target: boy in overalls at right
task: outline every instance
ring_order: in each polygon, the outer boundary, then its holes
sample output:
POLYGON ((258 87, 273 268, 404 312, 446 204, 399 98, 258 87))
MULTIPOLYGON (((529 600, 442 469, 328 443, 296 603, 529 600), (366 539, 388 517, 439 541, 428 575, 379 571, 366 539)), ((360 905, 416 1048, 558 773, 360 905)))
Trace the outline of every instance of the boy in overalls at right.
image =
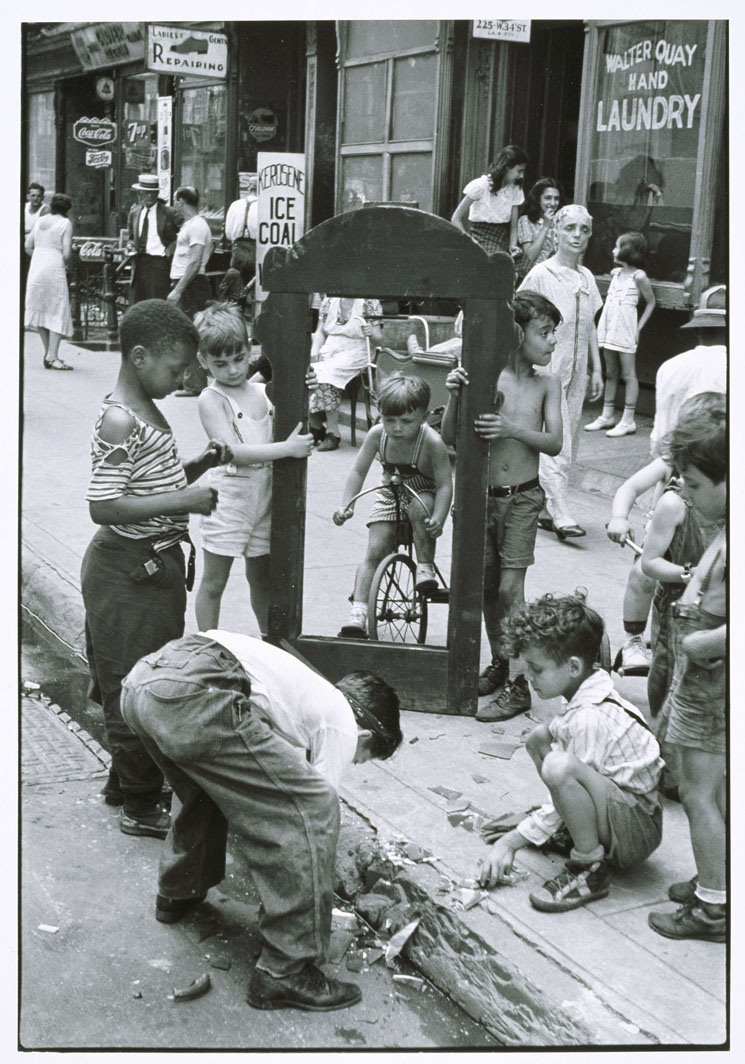
MULTIPOLYGON (((665 708, 671 709, 667 738, 679 751, 680 797, 688 818, 697 874, 688 882, 671 885, 668 896, 681 905, 675 912, 651 912, 648 923, 656 932, 669 938, 725 942, 727 927, 726 853, 726 769, 727 725, 725 660, 726 652, 726 531, 724 527, 704 552, 684 593, 673 606, 674 677, 665 708)), ((727 506, 727 438, 726 411, 709 410, 695 423, 679 424, 671 434, 667 454, 683 478, 685 492, 696 509, 711 519, 723 520, 727 506)))

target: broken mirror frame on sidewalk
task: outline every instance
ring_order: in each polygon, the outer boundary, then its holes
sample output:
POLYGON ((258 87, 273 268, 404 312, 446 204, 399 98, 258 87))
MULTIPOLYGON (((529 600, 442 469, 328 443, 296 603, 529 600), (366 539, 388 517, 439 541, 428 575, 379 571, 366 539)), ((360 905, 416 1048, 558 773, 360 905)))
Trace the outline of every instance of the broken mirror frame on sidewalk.
POLYGON ((307 391, 304 380, 309 366, 311 335, 310 296, 314 293, 386 299, 453 300, 464 309, 462 362, 469 375, 469 387, 463 390, 457 431, 452 558, 446 647, 358 640, 303 633, 302 620, 307 474, 306 460, 286 459, 274 463, 270 565, 272 596, 269 618, 269 640, 299 655, 333 683, 350 671, 365 669, 379 674, 397 690, 404 709, 463 715, 476 714, 481 632, 482 583, 489 447, 473 433, 473 421, 483 409, 483 396, 494 396, 498 377, 514 342, 514 323, 508 302, 513 296, 514 272, 511 258, 502 252, 489 256, 462 231, 440 218, 421 210, 385 205, 351 211, 320 223, 290 248, 271 248, 263 264, 262 287, 269 292, 254 333, 273 366, 274 439, 285 439, 300 420, 307 424, 307 391))

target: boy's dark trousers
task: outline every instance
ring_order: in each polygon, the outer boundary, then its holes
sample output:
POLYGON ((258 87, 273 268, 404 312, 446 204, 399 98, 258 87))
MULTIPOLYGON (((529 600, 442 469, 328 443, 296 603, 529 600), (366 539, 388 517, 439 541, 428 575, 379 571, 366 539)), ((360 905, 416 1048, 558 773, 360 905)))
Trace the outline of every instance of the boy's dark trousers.
POLYGON ((229 650, 199 633, 172 642, 139 661, 123 682, 122 713, 162 767, 174 791, 171 829, 162 846, 158 893, 172 899, 198 898, 224 878, 228 823, 244 845, 243 853, 261 901, 259 927, 262 940, 261 967, 278 976, 300 970, 307 961, 323 962, 330 940, 334 866, 339 826, 339 802, 336 792, 305 757, 252 709, 250 679, 229 650))
POLYGON ((98 531, 89 545, 82 563, 81 579, 86 615, 86 644, 91 677, 100 694, 113 772, 118 777, 124 797, 124 812, 133 817, 154 811, 160 797, 164 777, 138 737, 125 724, 120 711, 121 681, 140 658, 183 634, 186 604, 184 550, 179 543, 157 554, 163 566, 150 578, 138 579, 147 575, 142 565, 153 558, 152 540, 124 538, 105 526, 98 531))

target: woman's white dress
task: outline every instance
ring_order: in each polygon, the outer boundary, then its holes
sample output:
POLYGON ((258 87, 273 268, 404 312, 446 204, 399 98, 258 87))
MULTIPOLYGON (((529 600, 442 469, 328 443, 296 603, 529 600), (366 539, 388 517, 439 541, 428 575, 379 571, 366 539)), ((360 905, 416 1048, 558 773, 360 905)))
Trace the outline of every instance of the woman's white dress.
POLYGON ((33 227, 29 238, 33 243, 33 251, 27 280, 24 323, 27 328, 44 328, 66 337, 71 337, 73 333, 66 273, 63 255, 63 238, 71 226, 70 220, 59 214, 49 214, 38 218, 33 227))

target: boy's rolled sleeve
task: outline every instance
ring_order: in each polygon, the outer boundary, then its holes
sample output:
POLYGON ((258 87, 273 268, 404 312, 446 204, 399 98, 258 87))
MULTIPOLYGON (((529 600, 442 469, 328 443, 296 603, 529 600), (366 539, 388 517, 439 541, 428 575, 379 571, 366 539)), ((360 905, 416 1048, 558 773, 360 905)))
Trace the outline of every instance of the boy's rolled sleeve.
POLYGON ((518 824, 516 830, 531 843, 536 846, 542 846, 558 830, 563 820, 550 801, 531 813, 518 824))

